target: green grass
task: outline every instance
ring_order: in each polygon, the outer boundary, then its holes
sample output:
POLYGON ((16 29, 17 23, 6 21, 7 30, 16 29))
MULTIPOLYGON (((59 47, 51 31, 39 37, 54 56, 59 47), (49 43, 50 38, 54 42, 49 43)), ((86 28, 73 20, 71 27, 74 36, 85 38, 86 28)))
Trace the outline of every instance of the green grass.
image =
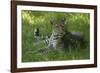
POLYGON ((25 62, 31 62, 44 61, 54 61, 61 60, 59 61, 64 60, 76 60, 89 59, 89 51, 87 49, 82 49, 82 50, 67 52, 63 52, 61 53, 52 51, 47 54, 38 54, 40 53, 36 54, 32 53, 32 49, 30 53, 23 53, 22 61, 25 62))
MULTIPOLYGON (((35 40, 35 43, 34 41, 30 44, 26 43, 28 44, 22 46, 25 48, 21 49, 23 50, 22 53, 22 62, 31 62, 46 61, 50 61, 65 60, 76 60, 89 59, 89 49, 87 48, 82 49, 74 48, 72 49, 71 47, 70 49, 64 48, 67 50, 59 50, 59 48, 55 50, 53 49, 48 48, 50 49, 44 49, 46 47, 46 45, 41 42, 38 42, 38 45, 35 40), (41 51, 43 52, 38 52, 38 48, 39 50, 41 48, 45 50, 41 51), (45 51, 50 51, 46 53, 45 52, 45 51), (29 45, 27 48, 26 45, 29 45), (36 54, 35 52, 36 50, 36 54)), ((25 43, 24 41, 23 45, 25 43)))

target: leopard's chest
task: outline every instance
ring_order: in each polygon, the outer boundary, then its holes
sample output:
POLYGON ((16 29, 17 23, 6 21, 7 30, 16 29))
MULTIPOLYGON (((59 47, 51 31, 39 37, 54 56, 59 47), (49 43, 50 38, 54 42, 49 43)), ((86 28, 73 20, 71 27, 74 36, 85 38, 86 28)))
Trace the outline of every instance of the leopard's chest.
POLYGON ((49 47, 54 48, 55 49, 63 47, 62 46, 62 40, 60 36, 58 35, 56 35, 58 34, 53 32, 49 40, 49 47))

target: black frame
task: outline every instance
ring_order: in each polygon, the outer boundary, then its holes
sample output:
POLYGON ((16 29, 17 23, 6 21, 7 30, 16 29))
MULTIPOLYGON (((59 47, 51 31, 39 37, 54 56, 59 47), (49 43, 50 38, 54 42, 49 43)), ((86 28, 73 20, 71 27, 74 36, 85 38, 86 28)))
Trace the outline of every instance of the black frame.
POLYGON ((88 5, 84 5, 70 4, 55 3, 40 2, 23 1, 11 1, 11 71, 12 73, 17 72, 24 72, 33 71, 37 71, 52 70, 67 69, 84 68, 97 67, 97 6, 88 5), (24 68, 17 68, 17 5, 21 5, 34 6, 39 6, 54 7, 69 8, 78 8, 89 9, 93 9, 94 11, 94 64, 90 64, 78 65, 72 65, 58 66, 43 67, 24 68))

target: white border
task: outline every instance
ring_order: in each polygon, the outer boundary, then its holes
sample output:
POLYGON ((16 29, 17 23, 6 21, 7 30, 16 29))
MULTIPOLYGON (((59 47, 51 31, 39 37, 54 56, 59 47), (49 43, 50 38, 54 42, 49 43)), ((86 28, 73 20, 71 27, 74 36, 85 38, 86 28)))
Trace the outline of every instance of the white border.
POLYGON ((17 8, 17 68, 21 68, 36 67, 41 67, 45 66, 43 67, 50 66, 54 66, 69 65, 79 65, 82 64, 80 65, 85 64, 94 64, 94 10, 90 9, 84 9, 70 8, 63 8, 51 7, 47 7, 33 6, 26 6, 18 5, 17 8), (73 60, 69 61, 71 60, 67 61, 55 61, 41 62, 36 62, 22 63, 21 60, 22 56, 21 58, 22 48, 21 49, 22 45, 22 40, 21 42, 22 38, 21 39, 22 35, 22 27, 21 14, 21 10, 32 10, 36 11, 34 10, 39 11, 50 11, 65 12, 75 12, 86 13, 90 13, 90 59, 88 60, 73 60))

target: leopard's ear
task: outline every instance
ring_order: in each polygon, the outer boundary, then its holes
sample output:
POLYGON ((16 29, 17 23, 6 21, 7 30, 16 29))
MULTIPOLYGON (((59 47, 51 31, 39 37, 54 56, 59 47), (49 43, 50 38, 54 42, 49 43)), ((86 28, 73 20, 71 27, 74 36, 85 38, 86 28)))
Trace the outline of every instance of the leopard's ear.
POLYGON ((50 20, 50 24, 54 25, 53 24, 53 20, 50 20))
POLYGON ((65 16, 62 20, 62 22, 65 22, 66 19, 65 16))
POLYGON ((62 18, 61 23, 63 24, 60 24, 64 26, 66 19, 65 18, 66 17, 62 18))

